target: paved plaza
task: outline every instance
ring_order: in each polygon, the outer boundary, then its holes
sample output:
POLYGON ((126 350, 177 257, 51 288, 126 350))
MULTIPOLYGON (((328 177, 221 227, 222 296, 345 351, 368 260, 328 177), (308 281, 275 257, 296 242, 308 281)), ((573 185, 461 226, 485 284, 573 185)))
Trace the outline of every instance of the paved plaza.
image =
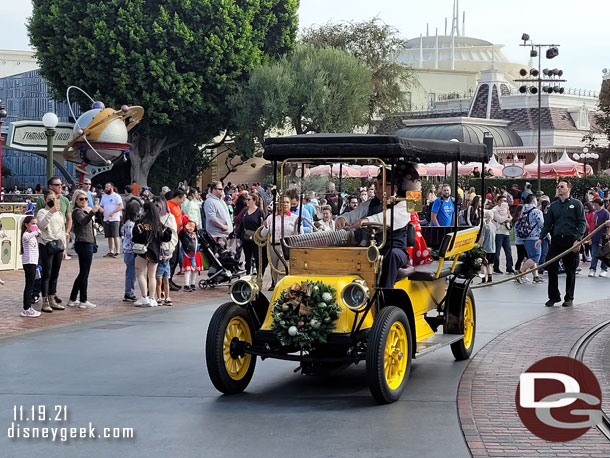
MULTIPOLYGON (((549 355, 567 355, 579 337, 594 326, 610 318, 609 279, 578 276, 575 308, 545 308, 546 285, 508 283, 475 291, 478 324, 474 355, 470 361, 455 362, 448 347, 415 360, 406 390, 399 402, 385 406, 376 405, 369 394, 363 363, 330 376, 308 377, 293 373, 297 363, 274 360, 258 361, 254 376, 245 393, 229 397, 220 395, 211 385, 205 368, 204 347, 206 330, 213 311, 227 299, 226 289, 175 294, 175 306, 140 309, 122 303, 123 260, 102 258, 101 253, 94 259, 90 297, 99 306, 93 310, 72 309, 31 319, 18 318, 23 272, 2 272, 6 285, 1 289, 0 390, 0 423, 4 429, 0 442, 3 457, 117 457, 179 456, 184 457, 278 457, 368 457, 569 456, 610 457, 610 443, 594 428, 577 440, 565 443, 549 443, 535 438, 518 420, 513 399, 519 374, 534 362, 549 355), (63 424, 48 422, 48 426, 132 427, 135 437, 122 439, 74 439, 62 440, 8 438, 6 432, 12 423, 14 406, 66 406, 68 420, 63 424)), ((606 409, 610 395, 608 345, 610 331, 603 332, 590 345, 584 358, 604 387, 606 409)), ((77 268, 77 259, 65 261, 60 280, 60 291, 68 291, 77 268)))

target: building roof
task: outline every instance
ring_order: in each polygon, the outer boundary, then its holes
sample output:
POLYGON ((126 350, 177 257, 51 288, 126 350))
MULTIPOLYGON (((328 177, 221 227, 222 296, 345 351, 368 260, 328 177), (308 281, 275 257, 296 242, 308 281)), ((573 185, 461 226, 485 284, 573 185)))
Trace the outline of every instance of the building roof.
MULTIPOLYGON (((572 117, 569 113, 567 109, 556 107, 541 107, 541 125, 542 129, 568 130, 577 130, 577 127, 572 117)), ((538 117, 538 108, 519 108, 515 109, 510 109, 502 110, 502 119, 509 120, 511 129, 520 131, 523 130, 533 130, 537 129, 538 117)))
POLYGON ((447 140, 456 139, 462 142, 482 144, 484 133, 488 132, 494 137, 494 146, 501 147, 509 147, 522 146, 523 142, 517 133, 507 127, 501 126, 486 125, 483 121, 479 124, 471 123, 463 123, 459 121, 455 123, 446 123, 438 124, 430 123, 426 125, 416 126, 410 126, 397 130, 395 134, 401 136, 414 139, 426 139, 447 140))
MULTIPOLYGON (((464 48, 482 46, 494 46, 494 44, 488 41, 476 38, 461 36, 456 36, 453 38, 456 48, 464 48)), ((421 38, 422 43, 423 41, 423 48, 436 48, 436 36, 426 36, 421 38)), ((450 48, 452 45, 452 36, 438 36, 439 48, 450 48)), ((420 45, 420 38, 416 38, 410 39, 405 42, 405 47, 408 49, 419 49, 420 45)))

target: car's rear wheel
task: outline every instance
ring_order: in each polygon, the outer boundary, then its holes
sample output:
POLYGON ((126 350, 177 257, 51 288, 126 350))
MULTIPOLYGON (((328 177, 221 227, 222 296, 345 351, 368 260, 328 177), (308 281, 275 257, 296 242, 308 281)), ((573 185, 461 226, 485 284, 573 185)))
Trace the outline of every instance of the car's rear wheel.
POLYGON ((472 291, 469 290, 465 297, 463 307, 462 317, 464 338, 459 341, 451 344, 451 350, 456 360, 460 361, 468 359, 472 353, 475 341, 476 327, 476 313, 474 297, 472 291))
POLYGON ((367 377, 370 390, 376 401, 382 404, 390 403, 399 399, 405 387, 411 367, 411 356, 412 334, 408 319, 404 311, 394 306, 389 306, 382 309, 375 318, 368 341, 366 361, 367 377))
POLYGON ((256 363, 256 356, 245 353, 239 348, 238 341, 253 343, 253 331, 248 314, 245 309, 233 303, 229 302, 222 305, 217 309, 212 318, 208 329, 206 341, 206 362, 209 375, 214 386, 224 394, 233 394, 241 392, 246 388, 252 377, 256 363))

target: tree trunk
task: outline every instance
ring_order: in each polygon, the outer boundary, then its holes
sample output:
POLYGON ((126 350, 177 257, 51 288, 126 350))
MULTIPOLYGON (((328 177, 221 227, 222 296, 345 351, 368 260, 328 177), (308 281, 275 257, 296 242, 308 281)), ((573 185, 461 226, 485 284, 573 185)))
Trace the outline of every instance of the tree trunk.
POLYGON ((180 144, 180 140, 171 141, 166 137, 155 137, 147 135, 140 136, 134 134, 132 138, 133 149, 130 153, 131 169, 131 180, 136 182, 141 186, 147 186, 148 175, 153 164, 161 153, 180 144))

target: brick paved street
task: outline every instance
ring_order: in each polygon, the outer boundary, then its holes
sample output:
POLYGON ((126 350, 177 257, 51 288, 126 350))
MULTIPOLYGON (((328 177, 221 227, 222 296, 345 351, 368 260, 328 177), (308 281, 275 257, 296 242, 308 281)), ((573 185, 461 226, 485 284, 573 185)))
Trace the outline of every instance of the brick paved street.
POLYGON ((605 412, 610 412, 610 326, 598 334, 591 342, 587 348, 583 362, 594 372, 602 388, 602 407, 605 412))
MULTIPOLYGON (((98 306, 94 309, 65 308, 66 310, 43 314, 38 318, 25 318, 18 316, 22 306, 24 279, 23 271, 1 271, 0 276, 6 282, 4 286, 0 286, 0 338, 6 337, 41 329, 131 313, 153 313, 159 309, 169 307, 145 308, 135 307, 131 304, 123 302, 125 265, 122 258, 103 258, 104 251, 100 250, 95 256, 89 281, 89 300, 98 306)), ((198 290, 192 293, 178 292, 171 294, 175 307, 185 304, 190 304, 209 299, 220 299, 227 296, 227 287, 220 287, 212 290, 198 290)), ((58 286, 58 296, 67 304, 74 279, 78 273, 78 258, 74 255, 71 260, 63 260, 58 286)), ((175 277, 178 284, 182 284, 182 277, 175 277)), ((39 311, 41 302, 33 305, 39 311)))
MULTIPOLYGON (((585 435, 573 441, 562 443, 550 443, 537 438, 524 427, 517 414, 515 403, 515 394, 520 374, 535 362, 549 356, 567 356, 578 339, 597 324, 610 318, 610 301, 606 299, 590 303, 580 304, 570 309, 558 307, 552 312, 516 327, 500 335, 479 351, 464 372, 458 391, 458 412, 465 438, 474 457, 486 456, 499 457, 561 456, 601 458, 610 456, 610 442, 595 428, 590 429, 585 435)), ((597 336, 586 355, 585 364, 604 357, 607 372, 609 357, 602 350, 607 346, 609 333, 604 336, 597 336)), ((609 395, 608 380, 598 370, 596 374, 601 384, 605 381, 604 394, 609 395)), ((590 367, 600 369, 604 365, 595 363, 590 367)))
MULTIPOLYGON (((550 355, 567 355, 579 336, 610 317, 610 300, 604 299, 606 279, 579 277, 577 304, 573 309, 545 309, 546 285, 508 283, 491 288, 476 290, 478 323, 476 353, 471 362, 454 362, 447 348, 415 361, 407 389, 401 401, 389 406, 373 408, 362 365, 328 378, 304 377, 293 373, 294 364, 281 361, 261 360, 252 383, 244 395, 228 398, 220 395, 211 387, 202 355, 207 325, 215 307, 227 299, 227 288, 174 294, 175 306, 139 309, 122 302, 124 266, 122 259, 102 258, 104 246, 94 261, 89 298, 99 306, 92 310, 69 309, 32 319, 19 318, 23 281, 22 271, 1 272, 7 284, 0 288, 0 334, 4 375, 0 375, 0 411, 8 411, 17 403, 28 405, 34 402, 66 403, 75 414, 108 425, 120 417, 121 424, 137 426, 139 437, 136 441, 104 445, 92 443, 73 444, 68 448, 54 449, 52 445, 7 441, 8 456, 138 456, 198 456, 204 447, 208 456, 227 457, 224 437, 244 435, 242 424, 252 425, 243 443, 229 445, 236 455, 248 452, 253 456, 312 456, 310 447, 300 443, 302 427, 315 428, 322 417, 335 426, 318 434, 324 450, 334 450, 337 437, 351 437, 351 447, 331 456, 370 457, 400 456, 407 446, 408 456, 435 457, 500 456, 555 456, 610 457, 610 445, 595 428, 576 441, 554 444, 537 439, 525 429, 516 414, 514 397, 519 374, 535 361, 550 355), (160 422, 164 423, 169 441, 155 442, 160 422), (251 444, 272 436, 276 442, 255 447, 259 454, 252 453, 251 444), (353 436, 365 416, 373 428, 353 436), (45 352, 30 351, 44 346, 45 352), (292 429, 286 423, 301 425, 292 429)), ((595 372, 604 390, 604 406, 610 407, 610 374, 609 329, 598 335, 587 350, 585 361, 595 372)), ((76 257, 63 263, 60 281, 61 298, 66 299, 79 266, 76 257)))

